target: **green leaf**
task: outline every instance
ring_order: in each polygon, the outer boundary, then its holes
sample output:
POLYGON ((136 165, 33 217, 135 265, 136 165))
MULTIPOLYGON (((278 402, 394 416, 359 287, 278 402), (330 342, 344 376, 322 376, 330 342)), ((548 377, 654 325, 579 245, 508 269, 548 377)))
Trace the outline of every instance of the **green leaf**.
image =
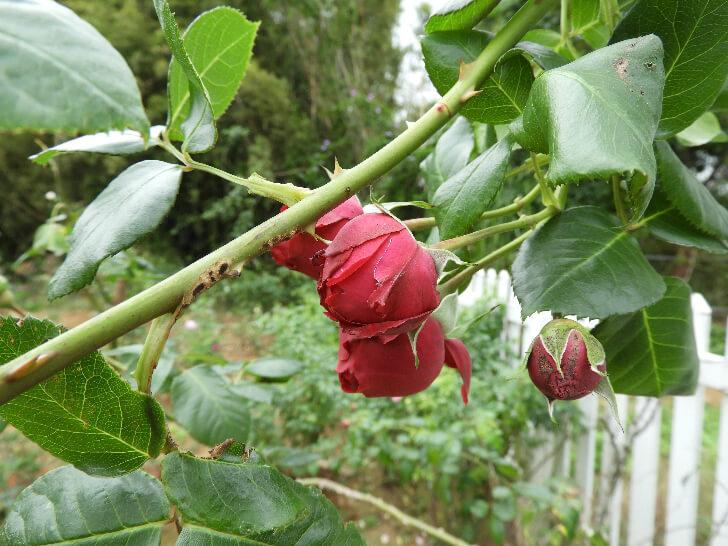
POLYGON ((698 248, 708 252, 720 254, 728 252, 728 244, 702 232, 687 221, 669 201, 662 194, 658 187, 643 220, 649 228, 651 233, 660 239, 673 244, 698 248))
POLYGON ((581 36, 594 50, 603 47, 608 43, 611 32, 609 27, 602 18, 601 7, 601 0, 572 0, 571 9, 571 33, 581 36))
POLYGON ((524 57, 544 70, 548 70, 568 64, 569 60, 547 47, 537 43, 528 41, 521 41, 513 48, 504 54, 502 59, 506 59, 516 54, 524 55, 524 57))
POLYGON ((501 0, 446 0, 430 17, 425 26, 425 31, 428 33, 453 30, 470 29, 489 14, 501 0))
POLYGON ((298 360, 270 357, 256 360, 246 366, 245 371, 260 378, 272 380, 284 380, 300 372, 303 366, 298 360))
POLYGON ((183 522, 183 529, 177 542, 178 546, 206 544, 211 546, 241 544, 254 544, 284 546, 331 545, 365 545, 353 525, 344 526, 333 505, 318 490, 301 485, 269 466, 252 462, 242 463, 223 462, 210 459, 200 459, 188 454, 173 453, 165 458, 162 464, 162 478, 168 497, 178 510, 183 522))
MULTIPOLYGON (((202 14, 193 21, 185 32, 183 39, 184 45, 190 60, 200 77, 210 99, 214 119, 218 119, 227 109, 235 96, 246 71, 252 53, 254 40, 260 23, 250 21, 238 10, 225 6, 220 6, 202 14)), ((170 65, 168 90, 170 103, 169 108, 170 115, 168 123, 170 137, 179 141, 183 138, 180 126, 190 111, 190 86, 184 70, 177 60, 173 59, 170 65)))
POLYGON ((713 104, 728 75, 728 2, 724 0, 639 0, 615 30, 613 41, 654 33, 662 40, 665 54, 664 61, 666 75, 661 119, 658 134, 659 138, 667 138, 686 128, 713 104))
POLYGON ((230 438, 243 442, 247 441, 250 429, 250 416, 246 400, 239 394, 232 391, 225 378, 206 365, 198 365, 177 376, 172 382, 171 393, 175 419, 198 441, 211 446, 218 444, 230 438))
POLYGON ((609 318, 597 326, 593 332, 602 344, 607 354, 607 371, 615 392, 641 396, 688 395, 693 393, 697 384, 699 363, 693 330, 689 286, 680 279, 665 277, 667 291, 659 301, 652 305, 630 314, 609 318))
MULTIPOLYGON (((190 97, 190 105, 189 112, 185 120, 181 123, 180 128, 184 136, 182 150, 194 153, 207 151, 214 145, 217 135, 210 96, 199 74, 190 59, 186 50, 175 19, 166 0, 154 0, 154 6, 168 45, 173 55, 173 61, 177 62, 181 70, 187 78, 190 97)), ((172 120, 171 116, 175 106, 172 102, 171 75, 168 84, 168 94, 170 100, 167 125, 171 126, 172 120)))
POLYGON ((133 245, 138 239, 154 230, 174 204, 183 172, 181 166, 154 160, 147 160, 133 165, 125 170, 107 186, 85 210, 75 225, 71 237, 71 247, 65 261, 56 272, 50 282, 48 295, 51 300, 75 291, 92 282, 100 263, 105 259, 133 245))
POLYGON ((229 388, 235 393, 251 401, 269 404, 273 403, 274 391, 268 386, 246 381, 230 385, 229 388))
MULTIPOLYGON (((149 459, 158 456, 165 440, 166 428, 163 410, 153 398, 133 390, 106 362, 98 352, 93 352, 10 401, 0 406, 0 416, 45 450, 88 473, 106 476, 120 475, 137 469, 149 459)), ((26 316, 21 325, 11 318, 0 318, 0 363, 6 363, 59 334, 59 328, 49 321, 26 316)))
POLYGON ((728 210, 719 203, 705 186, 697 180, 692 172, 684 165, 666 142, 656 142, 655 146, 660 186, 670 201, 690 223, 707 234, 724 240, 728 239, 728 210))
POLYGON ((547 179, 553 185, 625 175, 630 178, 630 213, 632 221, 638 219, 647 207, 655 183, 655 161, 652 144, 659 119, 663 77, 661 43, 654 35, 607 46, 562 67, 544 72, 535 82, 523 114, 522 124, 517 121, 512 126, 517 141, 528 150, 551 154, 547 179))
POLYGON ((73 132, 91 132, 130 128, 145 134, 149 128, 134 75, 122 57, 101 34, 67 8, 51 0, 0 0, 0 129, 26 129, 73 132))
MULTIPOLYGON (((508 123, 520 115, 526 102, 533 80, 533 73, 529 62, 521 56, 511 56, 498 63, 493 73, 479 89, 481 92, 467 101, 460 110, 460 114, 474 121, 493 124, 508 123)), ((420 41, 425 61, 425 67, 432 82, 439 93, 443 95, 458 81, 461 63, 469 63, 475 60, 489 41, 489 36, 483 32, 472 30, 440 32, 428 35, 420 41)))
POLYGON ((570 209, 551 219, 523 244, 513 265, 513 278, 514 292, 521 304, 524 318, 539 310, 582 317, 599 318, 631 312, 656 302, 665 292, 663 280, 648 263, 634 239, 621 228, 616 218, 597 207, 585 206, 570 209))
POLYGON ((2 419, 0 419, 0 433, 5 430, 5 429, 7 426, 7 422, 2 419))
POLYGON ((474 144, 473 130, 467 120, 462 117, 457 117, 453 123, 439 138, 434 149, 422 162, 420 166, 425 182, 427 194, 430 200, 440 185, 451 176, 461 169, 468 163, 474 144))
POLYGON ((712 112, 709 111, 704 113, 698 118, 687 128, 679 132, 676 136, 677 141, 684 146, 691 147, 700 146, 719 139, 725 136, 721 128, 719 118, 712 112))
POLYGON ((163 126, 152 126, 145 140, 140 132, 127 129, 122 131, 110 131, 91 135, 87 135, 64 142, 58 145, 44 150, 28 158, 38 164, 45 164, 51 159, 59 155, 68 153, 85 152, 99 153, 117 155, 124 155, 142 152, 150 147, 159 145, 161 132, 165 130, 163 126))
POLYGON ((508 139, 503 139, 484 152, 472 162, 456 173, 439 187, 433 198, 435 216, 442 239, 448 239, 465 234, 477 221, 483 212, 490 208, 502 186, 508 167, 512 142, 508 139))
POLYGON ((722 113, 728 112, 728 79, 727 79, 712 106, 711 110, 715 112, 722 113))
POLYGON ((38 479, 19 494, 6 518, 4 530, 9 544, 28 545, 65 544, 159 546, 163 527, 169 521, 170 507, 160 483, 149 474, 139 471, 115 478, 92 477, 70 466, 65 466, 50 471, 38 479))

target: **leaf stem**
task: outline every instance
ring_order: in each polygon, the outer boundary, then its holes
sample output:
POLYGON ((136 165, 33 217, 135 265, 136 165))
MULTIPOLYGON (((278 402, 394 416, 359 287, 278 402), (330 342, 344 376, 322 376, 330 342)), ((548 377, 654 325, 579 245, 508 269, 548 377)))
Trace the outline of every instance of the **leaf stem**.
POLYGON ((534 168, 534 175, 539 185, 541 191, 543 204, 548 207, 549 206, 560 209, 559 203, 555 196, 553 191, 549 186, 539 164, 535 152, 530 152, 531 158, 534 168))
POLYGON ((157 284, 112 308, 44 343, 0 367, 0 404, 8 401, 87 354, 152 319, 175 310, 183 298, 206 272, 212 271, 216 263, 225 260, 233 266, 267 250, 273 240, 283 237, 310 223, 386 173, 419 147, 449 120, 461 107, 463 98, 488 76, 501 56, 507 51, 556 4, 555 0, 528 0, 492 39, 472 64, 464 78, 456 83, 439 101, 414 123, 382 148, 356 166, 346 170, 330 182, 314 191, 299 202, 157 284), (36 363, 31 371, 19 378, 13 374, 30 361, 36 363))
POLYGON ((177 313, 171 312, 156 318, 152 321, 139 358, 134 374, 135 379, 137 383, 137 389, 141 392, 146 393, 150 393, 152 375, 158 363, 160 357, 168 340, 171 330, 177 318, 177 313))
POLYGON ((389 514, 406 526, 414 527, 445 543, 457 546, 470 546, 468 543, 452 535, 441 528, 437 528, 430 525, 423 521, 406 514, 396 507, 388 503, 382 499, 373 495, 355 490, 341 484, 325 478, 299 478, 297 481, 302 484, 332 491, 340 495, 356 500, 370 504, 383 511, 389 514))
POLYGON ((518 248, 531 234, 536 227, 531 228, 516 238, 480 259, 470 266, 455 275, 439 286, 440 294, 443 296, 455 291, 461 284, 467 284, 476 272, 487 267, 497 260, 507 255, 518 248))
POLYGON ((620 185, 620 178, 616 175, 612 175, 611 184, 615 208, 617 215, 622 223, 626 225, 629 222, 623 199, 622 192, 620 185))
POLYGON ((559 210, 553 207, 547 207, 537 213, 522 217, 517 220, 487 227, 483 229, 458 237, 439 242, 434 246, 441 249, 452 250, 464 247, 496 234, 532 226, 557 214, 559 210))

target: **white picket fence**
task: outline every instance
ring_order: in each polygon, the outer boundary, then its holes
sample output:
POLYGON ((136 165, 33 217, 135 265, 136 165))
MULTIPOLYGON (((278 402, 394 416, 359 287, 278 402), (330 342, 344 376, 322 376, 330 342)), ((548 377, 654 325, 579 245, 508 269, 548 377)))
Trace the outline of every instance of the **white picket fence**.
MULTIPOLYGON (((711 309, 702 294, 693 294, 692 303, 694 328, 701 364, 698 389, 694 396, 653 398, 617 396, 619 409, 625 428, 623 432, 612 420, 604 403, 592 396, 579 400, 586 430, 575 437, 560 429, 540 431, 544 443, 531 458, 534 462, 530 479, 540 481, 556 475, 573 478, 578 485, 583 506, 582 525, 605 532, 611 546, 650 546, 660 539, 665 546, 690 546, 696 544, 699 515, 704 526, 711 519, 709 546, 728 546, 728 339, 726 343, 726 356, 709 353, 711 309), (700 489, 700 472, 706 392, 711 403, 720 405, 719 431, 717 440, 717 459, 714 482, 709 487, 700 489), (672 405, 669 457, 666 466, 660 455, 660 440, 664 409, 672 405), (698 507, 702 497, 704 507, 712 494, 712 510, 698 514, 698 507), (601 458, 597 466, 597 440, 601 440, 601 458)), ((513 294, 508 271, 487 270, 479 273, 459 298, 460 304, 469 305, 486 296, 506 305, 503 335, 520 356, 550 317, 550 313, 537 313, 522 323, 519 303, 513 294)))

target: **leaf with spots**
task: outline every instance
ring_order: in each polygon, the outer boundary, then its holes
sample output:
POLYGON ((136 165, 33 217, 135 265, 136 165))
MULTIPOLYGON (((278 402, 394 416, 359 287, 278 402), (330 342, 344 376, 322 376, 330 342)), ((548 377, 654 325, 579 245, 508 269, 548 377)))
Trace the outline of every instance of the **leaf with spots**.
POLYGON ((70 466, 63 466, 47 473, 39 478, 19 494, 7 515, 4 526, 0 531, 0 543, 31 545, 67 544, 159 546, 163 526, 169 523, 170 507, 160 482, 145 472, 137 471, 120 477, 104 478, 90 476, 70 466))
POLYGON ((516 140, 526 149, 551 155, 546 177, 551 186, 619 176, 628 179, 630 215, 631 220, 637 220, 644 212, 654 189, 656 165, 652 144, 659 119, 664 75, 662 67, 662 48, 658 37, 648 36, 629 40, 600 49, 564 66, 543 72, 535 81, 524 110, 523 117, 511 125, 516 140))
MULTIPOLYGON (((166 432, 164 413, 161 407, 153 398, 133 390, 106 362, 98 352, 93 352, 10 401, 0 406, 0 416, 45 450, 90 474, 106 476, 121 475, 137 469, 149 459, 158 456, 165 440, 166 432)), ((20 324, 10 317, 0 318, 0 365, 8 362, 59 334, 59 328, 50 321, 27 317, 20 324)))
POLYGON ((657 35, 662 41, 664 49, 665 83, 662 110, 658 134, 658 138, 667 138, 686 128, 714 103, 728 75, 728 0, 639 0, 622 21, 614 33, 613 41, 651 34, 657 35))
POLYGON ((608 376, 616 393, 642 396, 689 395, 696 390, 699 368, 699 362, 693 330, 690 296, 690 287, 682 280, 666 276, 665 281, 667 289, 663 297, 654 304, 630 314, 611 317, 599 324, 592 332, 602 344, 606 352, 608 376))
POLYGON ((524 318, 535 312, 546 311, 595 319, 632 312, 658 301, 666 289, 662 279, 646 260, 635 240, 621 227, 615 217, 594 206, 583 206, 567 210, 550 220, 540 228, 522 246, 513 265, 513 280, 514 292, 521 304, 524 318))
MULTIPOLYGON (((520 115, 527 100, 534 78, 530 63, 521 55, 511 55, 503 58, 496 66, 492 74, 479 88, 479 93, 466 101, 460 110, 460 114, 474 121, 493 124, 502 124, 510 122, 520 115)), ((424 37, 421 42, 427 73, 438 92, 443 96, 458 80, 462 63, 472 63, 486 46, 490 39, 486 33, 473 30, 462 31, 436 32, 424 37)))
POLYGON ((204 544, 211 546, 224 546, 242 544, 254 544, 276 546, 316 546, 320 545, 363 546, 364 542, 353 525, 343 523, 334 506, 319 490, 304 486, 285 476, 270 466, 251 461, 232 462, 197 458, 189 454, 174 453, 164 458, 162 465, 162 479, 168 498, 177 508, 182 520, 182 531, 177 542, 177 546, 190 546, 204 544))

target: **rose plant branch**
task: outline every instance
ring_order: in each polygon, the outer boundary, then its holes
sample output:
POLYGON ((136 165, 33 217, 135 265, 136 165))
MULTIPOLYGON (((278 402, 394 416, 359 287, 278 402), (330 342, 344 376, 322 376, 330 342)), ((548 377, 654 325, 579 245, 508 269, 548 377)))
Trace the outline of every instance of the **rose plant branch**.
POLYGON ((478 85, 491 73, 498 60, 537 22, 556 5, 556 0, 528 0, 491 40, 476 59, 462 71, 462 76, 442 98, 419 119, 388 144, 356 166, 346 170, 326 185, 319 188, 283 212, 259 225, 152 287, 20 356, 0 368, 0 403, 6 402, 94 350, 161 315, 174 311, 199 283, 204 274, 222 262, 231 266, 241 264, 270 248, 271 244, 310 224, 327 211, 378 179, 420 146, 449 120, 473 94, 478 85))
POLYGON ((332 491, 337 494, 345 496, 349 498, 370 504, 394 517, 401 523, 407 526, 414 527, 443 542, 449 544, 456 546, 470 546, 468 543, 450 534, 443 529, 432 526, 421 520, 404 513, 396 507, 388 503, 382 499, 373 495, 355 490, 331 480, 324 478, 299 478, 297 481, 302 484, 316 487, 332 491))

